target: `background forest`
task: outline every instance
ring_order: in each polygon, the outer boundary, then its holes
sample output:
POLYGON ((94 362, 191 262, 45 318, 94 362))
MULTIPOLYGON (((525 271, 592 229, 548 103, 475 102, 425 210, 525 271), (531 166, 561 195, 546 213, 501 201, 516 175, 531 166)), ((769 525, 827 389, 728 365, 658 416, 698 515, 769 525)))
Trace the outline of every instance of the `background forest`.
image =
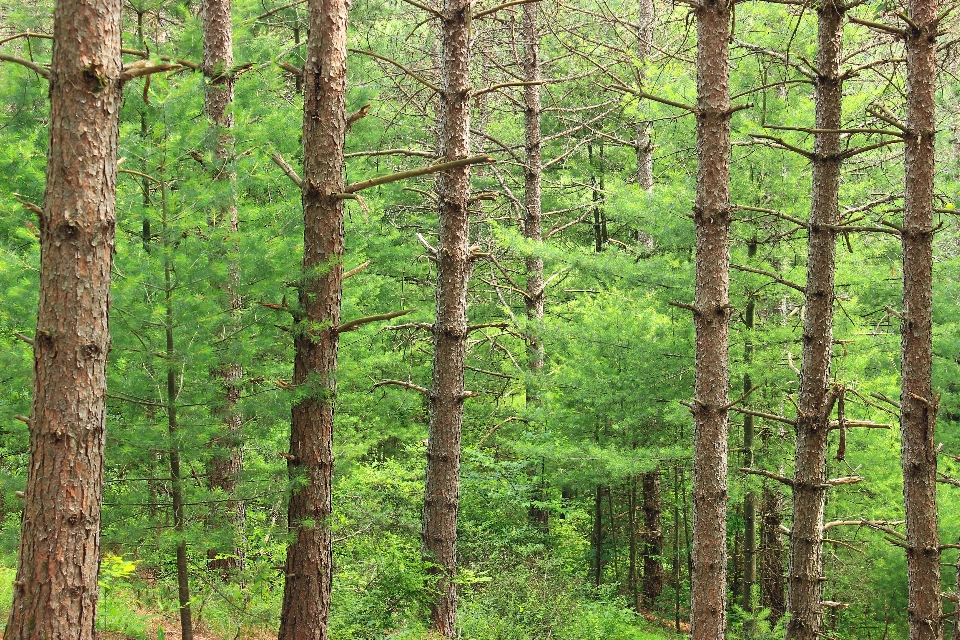
MULTIPOLYGON (((520 3, 475 3, 472 24, 472 149, 496 161, 473 166, 472 243, 476 256, 469 294, 469 323, 458 533, 459 634, 464 638, 654 638, 687 628, 690 601, 693 420, 694 331, 689 309, 694 279, 695 118, 682 107, 696 102, 692 13, 686 3, 540 0, 540 80, 528 80, 520 3), (525 114, 530 86, 540 87, 542 144, 542 243, 524 233, 528 195, 525 114), (530 288, 540 260, 543 296, 530 288), (541 298, 542 318, 530 309, 541 298)), ((116 249, 112 288, 99 629, 141 639, 177 629, 178 590, 188 578, 194 626, 220 637, 270 637, 278 627, 288 533, 287 502, 298 481, 288 476, 293 350, 291 327, 303 242, 302 192, 291 177, 301 172, 305 3, 235 0, 232 9, 234 54, 231 145, 208 120, 199 3, 179 0, 129 0, 123 4, 124 57, 181 66, 126 83, 121 117, 116 249)), ((816 3, 746 2, 737 5, 730 51, 732 114, 731 400, 747 394, 730 412, 727 542, 730 632, 733 637, 782 638, 791 490, 776 478, 792 478, 803 326, 814 113, 812 71, 817 52, 816 3)), ((368 188, 347 206, 343 322, 338 352, 332 528, 335 567, 330 624, 331 638, 424 638, 432 589, 420 539, 431 366, 438 224, 433 175, 368 188)), ((901 256, 903 149, 878 133, 905 112, 904 43, 851 20, 843 29, 843 150, 856 150, 842 164, 831 380, 842 388, 828 442, 828 476, 861 479, 829 489, 825 511, 824 588, 826 638, 907 638, 907 588, 899 424, 901 256)), ((29 454, 28 434, 39 265, 36 207, 43 201, 48 85, 38 70, 4 62, 0 74, 0 608, 10 603, 29 454)), ((350 9, 347 112, 356 114, 346 138, 346 183, 423 166, 438 158, 437 104, 440 40, 429 12, 410 0, 355 0, 350 9)), ((960 113, 956 24, 947 18, 938 48, 937 231, 934 240, 934 387, 941 395, 938 418, 940 537, 943 544, 960 543, 960 305, 960 233, 954 213, 960 189, 960 113)), ((41 64, 50 60, 52 2, 0 0, 0 53, 41 64)), ((876 0, 849 9, 860 21, 883 22, 903 9, 895 2, 876 0)), ((956 549, 944 550, 943 593, 958 594, 956 549)))

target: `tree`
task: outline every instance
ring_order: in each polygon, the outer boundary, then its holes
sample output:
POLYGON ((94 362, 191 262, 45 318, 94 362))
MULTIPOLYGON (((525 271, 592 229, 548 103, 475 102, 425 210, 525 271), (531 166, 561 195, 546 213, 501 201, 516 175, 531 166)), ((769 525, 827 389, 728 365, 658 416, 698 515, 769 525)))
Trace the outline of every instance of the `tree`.
POLYGON ((909 595, 908 616, 911 640, 938 639, 942 637, 940 554, 936 493, 937 456, 934 437, 939 399, 932 390, 933 209, 936 122, 935 111, 937 33, 940 19, 936 0, 911 0, 908 5, 909 18, 903 31, 907 64, 907 109, 905 165, 904 218, 901 235, 903 262, 903 302, 901 316, 902 365, 901 418, 903 489, 906 519, 906 547, 909 595))
POLYGON ((827 441, 830 430, 830 416, 837 398, 838 389, 830 390, 830 369, 833 338, 833 322, 836 227, 839 223, 839 208, 842 88, 841 63, 845 6, 832 0, 818 4, 818 35, 817 72, 814 81, 816 118, 814 152, 811 156, 813 171, 806 282, 801 377, 796 425, 795 470, 793 481, 793 520, 790 548, 787 610, 790 616, 786 638, 798 640, 814 640, 820 636, 823 565, 823 527, 827 480, 827 441))
MULTIPOLYGON (((430 603, 432 627, 444 637, 455 638, 456 600, 456 548, 461 436, 464 402, 468 396, 463 385, 467 334, 467 295, 472 266, 469 232, 470 166, 464 166, 441 172, 436 187, 439 204, 439 234, 437 252, 436 318, 433 326, 434 344, 432 387, 429 396, 430 412, 422 536, 423 551, 436 578, 435 594, 430 603)), ((470 152, 470 40, 471 0, 445 0, 442 11, 442 63, 439 114, 441 159, 449 161, 466 158, 470 152)))
POLYGON ((731 219, 729 187, 731 111, 729 89, 728 46, 732 0, 705 0, 694 9, 697 20, 697 182, 694 215, 696 230, 696 285, 693 312, 696 331, 695 361, 696 365, 694 398, 692 408, 694 418, 693 549, 691 585, 691 635, 694 640, 723 640, 725 633, 726 611, 726 544, 728 399, 729 381, 728 342, 730 319, 729 284, 729 239, 731 219))
MULTIPOLYGON (((235 189, 236 176, 233 168, 235 151, 232 133, 234 119, 231 109, 234 96, 233 41, 230 0, 205 0, 200 7, 203 36, 203 55, 202 70, 205 77, 204 111, 210 121, 209 137, 212 144, 212 176, 215 195, 208 218, 214 233, 215 242, 221 246, 214 253, 214 259, 227 261, 227 281, 220 284, 225 321, 220 325, 216 340, 225 341, 236 328, 238 314, 243 302, 239 291, 240 277, 235 248, 239 226, 235 189)), ((243 374, 242 366, 228 356, 222 356, 214 374, 221 382, 223 390, 223 432, 212 443, 217 448, 208 466, 210 488, 221 490, 229 496, 235 495, 242 464, 242 416, 237 405, 240 398, 240 384, 243 374)), ((239 533, 244 525, 244 505, 241 500, 228 504, 239 533)), ((208 549, 212 564, 226 568, 238 563, 231 559, 217 559, 217 549, 208 549)), ((229 552, 242 554, 243 549, 236 547, 229 552)))
POLYGON ((290 449, 286 456, 292 492, 288 509, 288 524, 292 538, 286 557, 284 590, 279 640, 327 640, 333 565, 330 519, 332 511, 333 427, 337 356, 343 280, 344 227, 342 194, 344 187, 343 150, 348 121, 345 108, 348 0, 310 0, 306 62, 302 74, 305 87, 303 122, 304 176, 302 183, 302 202, 304 214, 304 239, 302 269, 298 286, 299 299, 293 331, 295 349, 294 378, 297 395, 292 411, 290 449))
POLYGON ((4 640, 69 637, 93 640, 97 603, 105 424, 105 370, 109 345, 109 292, 116 221, 115 211, 118 129, 123 72, 120 63, 120 1, 110 0, 94 3, 60 0, 54 9, 54 44, 50 72, 50 107, 46 189, 40 221, 41 260, 40 297, 34 346, 34 375, 30 433, 31 460, 28 472, 14 598, 4 640))

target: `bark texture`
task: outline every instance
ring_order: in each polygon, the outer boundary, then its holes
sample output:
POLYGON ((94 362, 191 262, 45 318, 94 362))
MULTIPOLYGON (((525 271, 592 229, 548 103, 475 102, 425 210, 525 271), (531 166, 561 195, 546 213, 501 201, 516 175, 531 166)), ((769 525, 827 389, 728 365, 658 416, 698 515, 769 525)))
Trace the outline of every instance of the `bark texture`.
POLYGON ((788 611, 790 616, 785 637, 792 640, 817 640, 821 631, 821 599, 823 568, 823 524, 825 507, 829 419, 836 397, 829 389, 832 342, 836 231, 830 226, 839 224, 840 146, 841 100, 842 83, 840 71, 844 7, 834 0, 827 0, 818 6, 818 36, 817 77, 815 81, 815 111, 816 129, 812 167, 812 191, 805 298, 801 376, 796 432, 793 496, 793 519, 788 577, 788 611))
POLYGON ((309 4, 309 32, 303 77, 305 86, 303 130, 304 172, 302 199, 304 214, 304 250, 294 333, 295 354, 293 383, 298 387, 298 399, 293 407, 288 470, 294 488, 288 508, 288 519, 292 540, 287 552, 279 640, 327 640, 332 578, 332 542, 330 526, 333 461, 332 436, 336 387, 335 373, 342 299, 344 235, 343 201, 336 197, 344 188, 343 152, 347 123, 345 105, 348 2, 344 0, 311 0, 309 4))
MULTIPOLYGON (((743 509, 744 519, 744 549, 743 556, 741 606, 745 611, 752 611, 753 602, 752 598, 753 586, 756 582, 757 568, 757 550, 756 535, 757 531, 756 512, 757 497, 753 491, 748 491, 744 497, 743 509)), ((748 394, 753 386, 749 368, 752 362, 754 349, 752 333, 754 328, 755 302, 751 297, 747 303, 744 312, 745 345, 744 350, 744 364, 748 368, 743 377, 743 393, 748 394)), ((745 467, 752 468, 754 464, 754 416, 744 413, 743 437, 744 461, 745 467)), ((751 259, 756 255, 757 243, 754 239, 748 245, 748 255, 751 259)))
POLYGON ((695 356, 695 397, 693 403, 694 423, 693 538, 691 588, 691 637, 695 640, 723 640, 726 620, 726 542, 728 399, 729 384, 728 341, 730 317, 729 288, 729 238, 731 218, 729 187, 730 148, 730 113, 728 53, 731 5, 727 0, 708 0, 697 7, 697 188, 694 215, 696 229, 695 356))
POLYGON ((30 456, 13 602, 4 634, 5 640, 47 638, 93 639, 97 600, 105 420, 105 365, 110 343, 108 321, 109 291, 116 221, 115 198, 117 171, 118 117, 121 103, 120 58, 120 0, 58 0, 54 12, 54 40, 50 79, 49 141, 43 213, 40 217, 41 255, 38 317, 34 348, 34 373, 30 436, 30 456))
POLYGON ((935 428, 938 400, 932 388, 932 262, 936 67, 936 41, 938 4, 936 0, 910 0, 907 10, 914 26, 906 25, 907 95, 907 126, 911 133, 906 137, 905 166, 904 220, 902 237, 903 271, 901 428, 908 571, 908 616, 911 640, 938 640, 942 637, 940 557, 936 496, 936 473, 935 428))
MULTIPOLYGON (((430 604, 432 628, 446 638, 454 637, 457 598, 455 579, 461 431, 465 396, 464 381, 467 329, 467 291, 472 268, 469 246, 469 222, 470 168, 465 166, 440 173, 436 184, 439 206, 439 237, 437 251, 436 318, 434 326, 433 376, 429 399, 430 414, 422 536, 422 550, 431 567, 430 571, 435 580, 435 597, 430 604)), ((442 12, 442 74, 440 98, 440 157, 447 161, 468 157, 470 149, 470 38, 471 0, 445 0, 442 12)))

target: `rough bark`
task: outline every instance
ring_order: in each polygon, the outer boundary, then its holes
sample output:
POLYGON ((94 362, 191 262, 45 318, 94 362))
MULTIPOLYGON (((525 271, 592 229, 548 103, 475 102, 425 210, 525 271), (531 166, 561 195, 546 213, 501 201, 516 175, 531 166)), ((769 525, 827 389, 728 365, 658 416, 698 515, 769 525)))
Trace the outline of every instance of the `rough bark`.
MULTIPOLYGON (((239 265, 236 258, 236 246, 239 221, 234 190, 235 174, 232 168, 234 150, 232 105, 234 93, 234 77, 228 73, 233 66, 231 0, 203 0, 201 14, 204 50, 202 68, 206 81, 203 109, 211 124, 209 136, 212 142, 214 163, 212 178, 217 185, 218 198, 209 218, 218 246, 214 250, 215 259, 228 261, 228 281, 220 284, 222 302, 227 320, 219 328, 217 340, 226 340, 235 328, 237 313, 242 305, 239 289, 239 265)), ((210 488, 231 496, 235 495, 242 464, 242 416, 237 405, 240 397, 240 384, 243 374, 242 365, 221 359, 214 372, 223 388, 221 412, 223 423, 222 433, 212 442, 215 450, 207 469, 210 488)), ((208 549, 212 568, 229 569, 237 565, 244 552, 241 545, 229 550, 234 558, 218 559, 217 549, 208 549)), ((242 532, 245 518, 244 502, 233 501, 226 504, 234 531, 242 532)))
MULTIPOLYGON (((653 169, 653 149, 650 123, 645 121, 640 123, 638 127, 636 144, 637 160, 637 178, 640 189, 650 192, 654 186, 653 169)), ((637 54, 641 83, 645 80, 644 68, 651 53, 653 40, 654 12, 653 0, 639 0, 638 25, 638 41, 637 54)))
POLYGON ((645 539, 644 541, 643 558, 642 599, 645 607, 650 608, 654 607, 663 590, 664 572, 662 559, 664 534, 662 528, 662 502, 660 488, 660 471, 656 470, 642 474, 642 487, 645 539))
POLYGON ((793 495, 793 517, 788 578, 788 611, 790 616, 785 637, 792 640, 817 640, 821 630, 821 598, 823 570, 823 523, 825 507, 829 416, 835 402, 829 388, 832 342, 836 231, 829 226, 839 224, 840 140, 842 83, 840 74, 844 7, 833 0, 818 4, 818 34, 817 77, 815 81, 815 134, 805 302, 799 406, 797 414, 793 495))
POLYGON ((30 455, 13 603, 4 634, 4 640, 46 638, 93 639, 96 614, 105 422, 105 365, 110 343, 108 321, 109 291, 116 221, 115 198, 117 171, 118 117, 121 103, 120 58, 120 0, 58 0, 54 10, 54 39, 50 77, 49 140, 44 204, 40 219, 41 251, 39 304, 34 349, 34 373, 30 436, 30 455))
POLYGON ((761 516, 762 520, 760 556, 760 606, 770 610, 770 622, 775 625, 782 617, 786 611, 783 539, 780 530, 782 523, 783 495, 765 485, 761 495, 761 516))
POLYGON ((344 167, 343 152, 347 123, 345 103, 348 0, 311 0, 309 4, 309 28, 304 76, 305 91, 303 126, 304 169, 302 197, 304 216, 304 250, 294 333, 295 356, 293 381, 298 390, 298 399, 293 406, 288 471, 294 488, 287 511, 292 541, 287 551, 279 640, 327 640, 332 578, 332 539, 329 519, 332 511, 333 427, 337 355, 343 279, 344 226, 343 201, 335 196, 344 189, 344 167))
POLYGON ((730 114, 728 51, 731 5, 727 0, 710 0, 697 7, 697 185, 694 215, 696 229, 695 356, 695 397, 693 403, 694 423, 693 542, 691 588, 691 632, 693 640, 723 640, 726 618, 726 543, 728 398, 729 384, 728 343, 730 316, 729 291, 729 239, 731 216, 729 190, 730 114))
POLYGON ((937 640, 942 637, 940 562, 936 492, 935 428, 938 400, 932 388, 932 260, 935 119, 937 0, 910 0, 908 7, 913 26, 906 25, 907 95, 907 126, 910 132, 906 139, 905 166, 904 220, 902 237, 903 273, 901 426, 908 576, 908 616, 911 640, 937 640))
MULTIPOLYGON (((455 637, 456 595, 456 528, 459 500, 460 441, 465 396, 464 381, 467 329, 467 293, 472 267, 469 245, 469 222, 470 168, 466 166, 441 172, 436 184, 439 207, 439 233, 437 256, 436 318, 434 326, 433 378, 429 398, 430 410, 422 539, 422 549, 435 581, 435 597, 430 604, 432 628, 445 637, 455 637)), ((439 111, 440 125, 440 157, 447 161, 468 157, 470 150, 470 38, 471 0, 445 0, 442 12, 442 74, 439 111)))

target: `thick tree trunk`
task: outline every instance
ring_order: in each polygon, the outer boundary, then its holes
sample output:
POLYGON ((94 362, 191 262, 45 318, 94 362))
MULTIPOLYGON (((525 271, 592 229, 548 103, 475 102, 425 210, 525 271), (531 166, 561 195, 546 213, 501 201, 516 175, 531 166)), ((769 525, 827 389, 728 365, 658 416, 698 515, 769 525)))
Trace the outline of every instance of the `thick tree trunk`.
POLYGON ((782 523, 783 496, 765 485, 761 497, 761 514, 762 521, 760 559, 760 606, 770 610, 770 622, 775 625, 782 617, 786 611, 783 540, 780 531, 782 523))
MULTIPOLYGON (((469 245, 469 223, 470 169, 465 166, 440 173, 436 184, 439 206, 439 232, 437 263, 436 316, 434 327, 433 379, 430 394, 430 415, 422 537, 422 548, 436 580, 434 600, 430 604, 432 625, 443 637, 455 637, 456 595, 456 549, 461 431, 465 398, 464 377, 467 331, 467 293, 472 267, 469 245)), ((442 75, 440 99, 440 157, 447 161, 468 157, 470 150, 470 40, 471 0, 445 0, 442 12, 442 75)))
POLYGON ((693 640, 720 640, 724 638, 726 615, 726 565, 727 451, 729 379, 728 340, 730 317, 729 288, 729 237, 731 218, 729 191, 730 111, 728 72, 728 45, 732 4, 727 0, 708 0, 697 7, 697 190, 694 216, 696 229, 695 358, 696 364, 694 410, 693 548, 691 586, 691 632, 693 640))
POLYGON ((906 137, 905 164, 904 222, 902 235, 903 271, 901 428, 909 592, 908 616, 911 640, 938 640, 942 637, 940 559, 936 494, 936 457, 934 437, 938 400, 932 388, 932 260, 935 120, 937 0, 910 0, 908 7, 912 23, 906 26, 907 94, 907 126, 911 133, 906 137))
POLYGON ((840 140, 842 83, 840 73, 844 7, 833 0, 818 4, 818 77, 815 83, 815 134, 803 336, 802 363, 796 431, 795 468, 793 490, 793 519, 788 577, 788 611, 790 615, 786 636, 790 640, 815 640, 820 636, 823 565, 823 525, 826 490, 826 460, 829 419, 836 397, 829 389, 832 342, 836 230, 830 226, 839 224, 840 140))
POLYGON ((298 387, 296 403, 293 407, 288 472, 294 487, 287 512, 292 541, 287 551, 279 640, 326 640, 332 583, 331 492, 333 465, 333 427, 338 337, 342 299, 344 236, 343 201, 335 196, 344 190, 343 152, 347 123, 345 106, 348 0, 310 0, 306 61, 303 75, 305 87, 303 130, 304 168, 302 199, 304 214, 304 250, 294 335, 295 354, 293 383, 298 387))
MULTIPOLYGON (((637 172, 638 186, 645 191, 651 191, 654 185, 653 170, 653 149, 651 132, 652 128, 649 122, 643 121, 638 126, 636 145, 637 159, 637 172)), ((654 19, 654 9, 653 0, 639 0, 637 63, 642 71, 652 50, 654 19)), ((641 74, 641 81, 646 80, 645 76, 641 74)))
POLYGON ((642 474, 642 484, 645 541, 643 553, 643 570, 642 589, 643 603, 645 607, 650 608, 654 607, 662 592, 664 579, 664 574, 662 557, 663 553, 662 506, 660 487, 660 471, 656 470, 642 474))
POLYGON ((34 347, 33 400, 30 427, 30 456, 13 601, 4 639, 68 638, 92 640, 96 615, 105 420, 105 366, 110 343, 108 322, 109 292, 116 221, 115 196, 117 169, 118 119, 121 101, 120 61, 120 0, 58 0, 54 10, 54 39, 50 78, 49 140, 44 205, 40 218, 41 254, 38 318, 34 347))
MULTIPOLYGON (((208 217, 219 246, 214 248, 215 259, 228 261, 228 281, 220 284, 225 321, 219 329, 217 339, 226 340, 236 327, 236 315, 242 305, 239 289, 239 267, 237 256, 238 213, 235 194, 235 174, 232 169, 234 150, 232 106, 234 93, 234 77, 228 73, 233 66, 231 0, 203 0, 201 8, 204 51, 202 69, 207 82, 204 103, 205 112, 211 123, 210 135, 215 163, 212 176, 218 191, 217 203, 208 217)), ((216 449, 207 467, 210 488, 233 497, 236 493, 242 462, 242 416, 238 407, 243 370, 241 365, 221 358, 214 373, 223 388, 222 408, 223 432, 211 443, 216 449)), ((242 545, 237 545, 227 551, 235 557, 218 560, 218 549, 208 549, 211 568, 229 569, 238 565, 243 553, 242 545)), ((242 535, 245 517, 244 502, 232 501, 226 504, 233 530, 242 535)))

